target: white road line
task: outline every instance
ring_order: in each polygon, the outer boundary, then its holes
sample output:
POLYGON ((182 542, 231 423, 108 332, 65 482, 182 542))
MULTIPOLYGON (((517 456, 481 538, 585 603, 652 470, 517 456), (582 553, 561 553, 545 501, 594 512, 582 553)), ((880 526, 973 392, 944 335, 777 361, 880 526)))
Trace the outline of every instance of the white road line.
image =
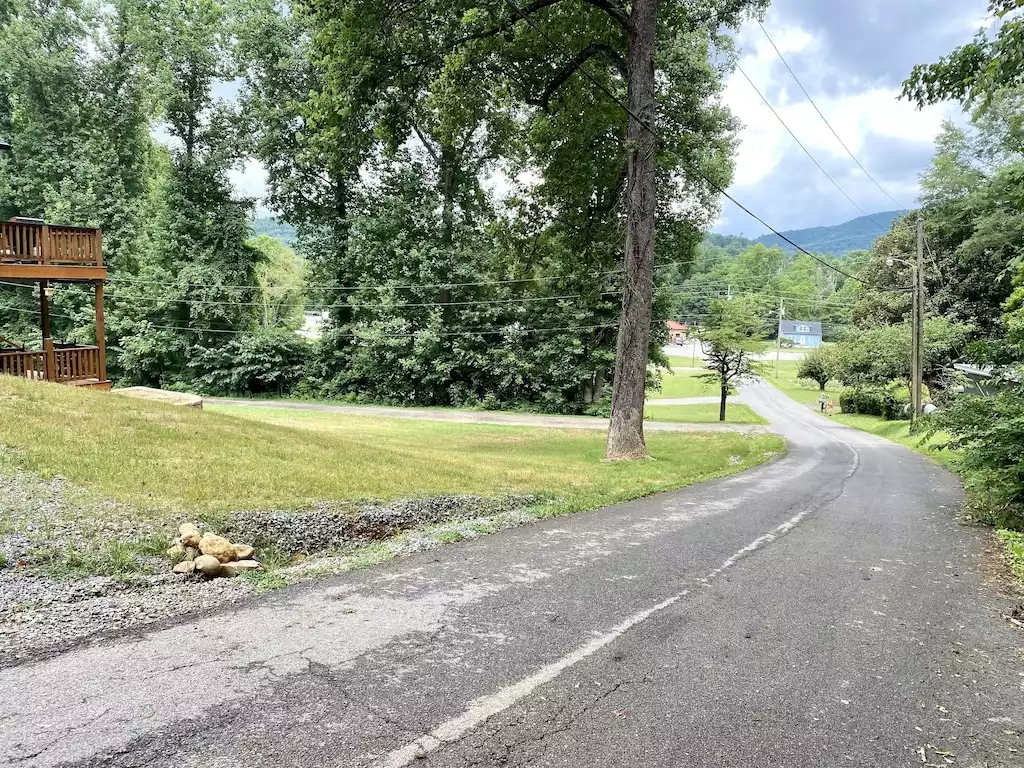
MULTIPOLYGON (((557 678, 562 672, 607 646, 634 627, 686 597, 691 590, 685 589, 650 608, 632 615, 608 631, 556 661, 542 668, 535 673, 492 694, 473 700, 464 712, 389 753, 375 764, 375 768, 403 768, 446 744, 457 740, 492 717, 515 705, 539 687, 557 678)), ((736 552, 700 581, 706 583, 733 566, 742 559, 792 530, 810 513, 805 509, 736 552)))

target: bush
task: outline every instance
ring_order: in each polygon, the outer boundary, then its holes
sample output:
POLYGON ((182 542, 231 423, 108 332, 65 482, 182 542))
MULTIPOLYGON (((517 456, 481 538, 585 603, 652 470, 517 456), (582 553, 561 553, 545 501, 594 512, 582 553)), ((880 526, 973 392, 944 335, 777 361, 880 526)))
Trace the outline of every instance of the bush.
POLYGON ((909 419, 910 413, 910 401, 909 392, 902 385, 888 387, 882 394, 882 411, 881 415, 887 420, 900 420, 909 419))
POLYGON ((981 512, 979 517, 1001 528, 1024 531, 1024 386, 1017 385, 1007 388, 993 397, 963 396, 954 398, 942 409, 926 419, 929 434, 942 430, 951 435, 948 447, 959 454, 958 464, 965 477, 965 481, 973 506, 981 512))
POLYGON ((884 412, 884 393, 877 390, 867 389, 846 389, 841 392, 839 400, 842 412, 850 414, 861 414, 882 416, 884 412))
POLYGON ((193 358, 190 367, 200 373, 194 381, 200 390, 208 393, 252 395, 271 394, 284 395, 289 393, 302 377, 308 353, 308 343, 296 334, 284 329, 263 329, 251 333, 241 334, 219 349, 209 349, 193 358))
POLYGON ((842 390, 839 400, 842 413, 871 415, 880 416, 887 420, 900 420, 909 418, 909 394, 903 384, 894 384, 884 389, 874 388, 855 388, 842 390))

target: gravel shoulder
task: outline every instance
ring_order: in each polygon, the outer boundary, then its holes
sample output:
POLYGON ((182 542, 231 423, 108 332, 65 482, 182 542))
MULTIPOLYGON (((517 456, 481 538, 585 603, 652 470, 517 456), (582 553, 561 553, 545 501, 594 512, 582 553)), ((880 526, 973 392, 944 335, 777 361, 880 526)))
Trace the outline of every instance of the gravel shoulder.
MULTIPOLYGON (((83 495, 72 493, 61 479, 43 480, 24 472, 0 476, 0 495, 8 512, 0 538, 0 668, 54 655, 80 644, 192 617, 241 602, 275 588, 340 573, 533 521, 543 514, 536 498, 516 495, 492 500, 465 495, 357 504, 325 504, 303 511, 252 510, 233 514, 225 524, 235 537, 253 542, 281 561, 271 571, 247 577, 208 579, 171 573, 167 559, 134 555, 136 570, 115 576, 83 575, 68 570, 67 552, 101 530, 103 536, 126 539, 139 535, 138 524, 111 522, 111 504, 100 510, 83 495), (40 550, 59 554, 62 559, 56 575, 27 562, 39 559, 40 550)), ((142 536, 154 535, 143 523, 142 536)))

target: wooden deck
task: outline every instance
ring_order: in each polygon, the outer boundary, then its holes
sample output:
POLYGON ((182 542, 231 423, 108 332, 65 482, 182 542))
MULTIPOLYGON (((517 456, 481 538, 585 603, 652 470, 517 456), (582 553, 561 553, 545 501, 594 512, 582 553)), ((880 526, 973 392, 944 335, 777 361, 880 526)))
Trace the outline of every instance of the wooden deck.
POLYGON ((49 380, 61 383, 109 389, 110 385, 101 369, 100 348, 96 346, 82 346, 84 347, 55 348, 50 351, 51 356, 50 365, 53 375, 47 378, 47 351, 0 351, 0 375, 8 375, 39 380, 49 380))
POLYGON ((34 351, 18 348, 0 347, 0 374, 76 385, 109 389, 106 371, 103 290, 107 273, 102 256, 102 235, 100 229, 52 224, 32 219, 18 218, 0 222, 0 280, 24 283, 38 283, 42 350, 34 351), (90 285, 94 291, 97 346, 66 346, 51 338, 50 313, 50 297, 53 283, 76 283, 90 285))
POLYGON ((14 221, 0 221, 0 278, 18 280, 88 281, 105 279, 107 274, 102 257, 102 239, 100 229, 49 224, 32 221, 18 220, 14 221))

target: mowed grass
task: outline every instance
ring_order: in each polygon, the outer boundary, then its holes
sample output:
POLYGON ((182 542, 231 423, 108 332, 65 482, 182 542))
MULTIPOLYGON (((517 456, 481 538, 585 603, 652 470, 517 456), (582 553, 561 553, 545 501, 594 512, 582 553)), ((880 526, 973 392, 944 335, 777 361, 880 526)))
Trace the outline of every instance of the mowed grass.
MULTIPOLYGON (((645 408, 645 418, 649 420, 678 423, 719 423, 719 404, 673 405, 666 405, 648 404, 645 408)), ((747 425, 762 424, 767 424, 767 421, 758 415, 750 407, 737 403, 728 402, 726 412, 726 423, 747 425)))
MULTIPOLYGON (((653 461, 603 463, 605 436, 601 431, 508 427, 375 418, 267 408, 210 407, 202 411, 175 407, 71 387, 0 377, 0 444, 10 449, 0 454, 0 468, 24 468, 45 477, 62 476, 91 493, 128 504, 159 519, 187 509, 206 514, 253 508, 292 509, 323 500, 382 499, 457 493, 497 496, 509 493, 534 493, 559 500, 558 512, 592 508, 734 472, 756 464, 783 450, 782 440, 772 435, 653 433, 648 438, 653 461)), ((110 514, 126 514, 116 507, 110 514)))
POLYGON ((718 394, 714 385, 708 381, 698 377, 709 372, 704 368, 674 368, 671 372, 663 370, 661 374, 661 391, 649 392, 649 399, 654 400, 658 399, 712 396, 718 394))
MULTIPOLYGON (((762 370, 763 377, 795 401, 804 404, 810 405, 818 403, 821 391, 817 382, 798 378, 797 373, 801 360, 779 360, 779 375, 776 376, 775 360, 764 362, 762 370)), ((837 382, 832 381, 827 384, 825 392, 833 401, 838 409, 839 394, 842 388, 837 382)))

